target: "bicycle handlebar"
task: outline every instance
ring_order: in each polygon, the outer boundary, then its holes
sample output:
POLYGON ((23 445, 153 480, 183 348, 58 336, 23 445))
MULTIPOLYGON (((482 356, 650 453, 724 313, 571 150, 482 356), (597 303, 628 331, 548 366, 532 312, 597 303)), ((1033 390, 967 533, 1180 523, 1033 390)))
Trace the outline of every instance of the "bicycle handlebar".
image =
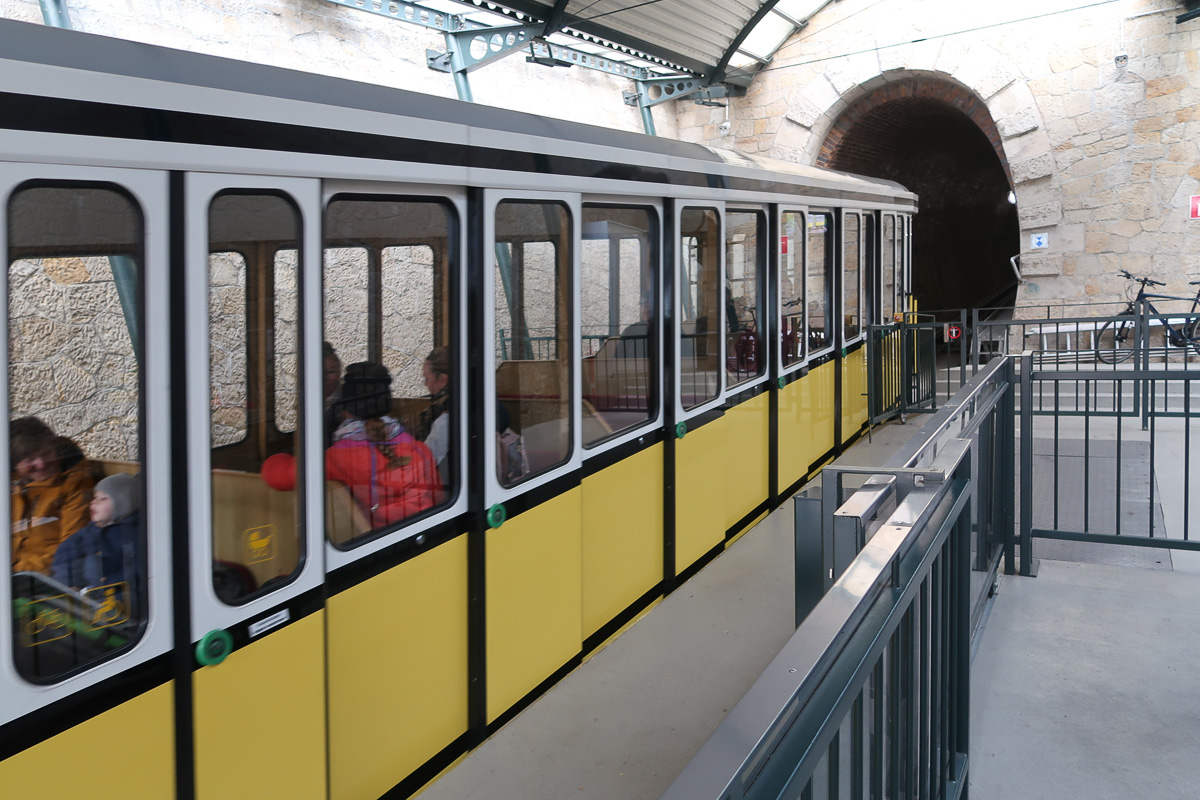
POLYGON ((1138 282, 1145 286, 1166 286, 1165 282, 1154 280, 1147 277, 1141 277, 1135 276, 1126 270, 1120 270, 1121 276, 1129 280, 1138 282))

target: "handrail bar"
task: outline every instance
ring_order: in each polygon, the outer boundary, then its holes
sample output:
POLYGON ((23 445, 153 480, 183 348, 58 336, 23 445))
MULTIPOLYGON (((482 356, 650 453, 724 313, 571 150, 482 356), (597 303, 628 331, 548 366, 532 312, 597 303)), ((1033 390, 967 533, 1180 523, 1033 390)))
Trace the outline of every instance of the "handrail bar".
POLYGON ((884 467, 913 467, 929 447, 957 421, 960 415, 969 408, 968 404, 977 397, 989 383, 993 382, 995 374, 1007 364, 1009 357, 1005 356, 990 361, 965 385, 954 394, 921 428, 884 462, 884 467))
POLYGON ((831 718, 854 700, 865 664, 879 655, 918 588, 919 579, 936 556, 969 496, 969 479, 953 478, 969 451, 969 442, 959 440, 957 447, 946 448, 929 470, 921 470, 925 486, 911 491, 776 656, 662 796, 662 800, 725 800, 757 796, 755 784, 766 769, 780 770, 780 764, 795 763, 789 783, 815 763, 838 729, 818 724, 825 735, 788 740, 804 748, 798 759, 767 763, 794 730, 801 716, 816 714, 821 720, 831 718), (846 658, 854 664, 853 675, 845 682, 826 679, 835 662, 846 658))

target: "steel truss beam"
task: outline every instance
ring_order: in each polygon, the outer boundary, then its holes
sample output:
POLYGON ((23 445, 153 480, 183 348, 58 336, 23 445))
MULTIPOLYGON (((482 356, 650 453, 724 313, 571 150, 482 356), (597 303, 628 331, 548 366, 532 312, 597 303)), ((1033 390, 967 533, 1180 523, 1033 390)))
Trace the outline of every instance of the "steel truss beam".
POLYGON ((528 51, 527 61, 548 66, 578 66, 633 80, 637 91, 623 93, 624 103, 640 107, 646 133, 655 134, 650 107, 691 96, 698 104, 721 105, 720 99, 744 94, 744 89, 710 84, 704 78, 688 75, 657 75, 646 68, 551 43, 546 38, 557 26, 555 18, 542 22, 501 26, 491 26, 471 20, 463 15, 451 14, 414 3, 395 0, 323 0, 329 3, 441 31, 446 38, 446 51, 426 50, 427 64, 430 69, 453 74, 460 100, 473 101, 467 74, 519 51, 528 51))

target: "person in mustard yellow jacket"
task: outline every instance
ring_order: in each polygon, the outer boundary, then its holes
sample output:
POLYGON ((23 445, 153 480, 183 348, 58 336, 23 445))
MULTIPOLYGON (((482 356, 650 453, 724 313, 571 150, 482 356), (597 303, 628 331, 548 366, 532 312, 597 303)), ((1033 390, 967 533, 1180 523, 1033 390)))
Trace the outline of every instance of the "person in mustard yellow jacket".
POLYGON ((94 483, 91 467, 76 444, 69 439, 57 436, 45 423, 35 417, 22 417, 10 422, 10 457, 12 484, 12 570, 49 573, 53 557, 60 543, 90 522, 89 504, 94 483))

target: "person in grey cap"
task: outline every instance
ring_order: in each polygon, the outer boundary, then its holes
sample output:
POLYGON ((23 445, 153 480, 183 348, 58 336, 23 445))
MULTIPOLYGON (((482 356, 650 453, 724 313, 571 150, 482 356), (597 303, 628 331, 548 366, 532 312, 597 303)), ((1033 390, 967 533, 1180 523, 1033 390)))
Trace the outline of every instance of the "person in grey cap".
POLYGON ((68 586, 82 590, 116 586, 127 602, 143 595, 145 572, 145 555, 140 533, 141 479, 136 475, 118 473, 107 477, 96 484, 90 506, 92 522, 66 539, 56 552, 51 567, 51 577, 68 586), (118 585, 123 583, 127 585, 122 590, 118 585))

